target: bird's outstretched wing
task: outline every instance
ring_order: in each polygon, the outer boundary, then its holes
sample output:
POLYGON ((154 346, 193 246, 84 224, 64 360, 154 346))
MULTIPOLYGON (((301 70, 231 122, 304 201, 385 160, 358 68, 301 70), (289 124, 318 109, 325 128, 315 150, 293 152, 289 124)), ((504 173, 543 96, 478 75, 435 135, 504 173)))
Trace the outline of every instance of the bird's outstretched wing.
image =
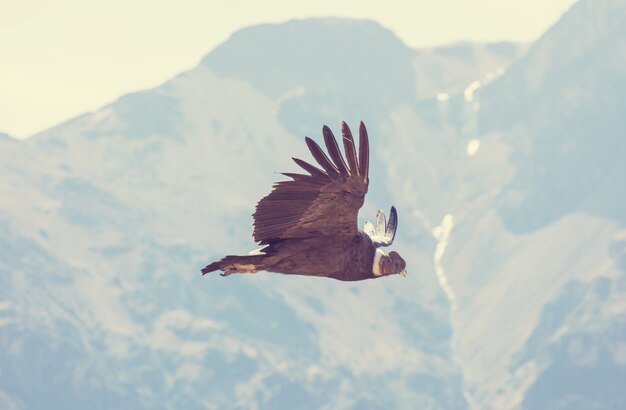
POLYGON ((383 247, 390 246, 393 242, 397 228, 398 218, 396 208, 392 205, 388 222, 384 213, 381 209, 377 212, 376 221, 376 227, 371 222, 367 221, 364 228, 365 233, 370 237, 376 247, 383 247))
POLYGON ((327 126, 323 126, 323 136, 330 159, 316 142, 306 136, 305 142, 321 169, 297 158, 292 159, 309 174, 282 173, 293 180, 279 182, 275 184, 271 193, 258 202, 254 215, 254 239, 262 244, 269 244, 286 238, 308 238, 316 236, 350 236, 358 234, 357 219, 358 211, 362 205, 368 188, 369 146, 367 130, 361 121, 359 129, 359 144, 358 157, 353 136, 345 121, 342 125, 343 143, 346 161, 343 157, 333 133, 327 126))

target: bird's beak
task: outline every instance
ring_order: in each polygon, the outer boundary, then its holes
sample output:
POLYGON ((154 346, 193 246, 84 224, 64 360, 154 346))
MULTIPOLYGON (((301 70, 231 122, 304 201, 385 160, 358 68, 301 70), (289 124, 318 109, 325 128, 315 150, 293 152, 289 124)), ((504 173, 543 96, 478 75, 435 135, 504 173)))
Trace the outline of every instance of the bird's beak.
POLYGON ((403 270, 399 272, 400 275, 404 277, 408 276, 407 275, 407 271, 403 269, 403 270))

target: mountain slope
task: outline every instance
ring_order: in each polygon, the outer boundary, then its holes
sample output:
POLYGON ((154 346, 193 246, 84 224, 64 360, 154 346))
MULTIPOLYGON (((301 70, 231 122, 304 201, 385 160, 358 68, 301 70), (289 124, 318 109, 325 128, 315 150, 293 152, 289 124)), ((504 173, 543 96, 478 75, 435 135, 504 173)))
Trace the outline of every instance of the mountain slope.
POLYGON ((618 188, 626 171, 626 164, 620 160, 626 153, 626 142, 623 137, 626 127, 626 120, 623 113, 626 108, 626 73, 623 68, 626 63, 626 2, 613 0, 600 2, 580 1, 552 28, 530 48, 525 58, 514 64, 506 75, 484 90, 481 100, 484 109, 481 124, 485 130, 506 129, 519 141, 528 145, 512 159, 519 171, 509 185, 509 192, 503 199, 500 211, 508 227, 518 232, 533 230, 553 221, 570 212, 580 211, 614 219, 622 224, 626 222, 623 210, 626 206, 626 191, 618 188))
POLYGON ((449 269, 457 275, 451 279, 460 307, 454 321, 454 348, 463 364, 466 383, 478 408, 619 408, 626 402, 621 390, 626 369, 623 358, 624 266, 621 260, 624 249, 624 190, 620 188, 626 171, 622 158, 626 152, 623 136, 626 128, 623 117, 626 76, 622 59, 626 54, 623 29, 626 18, 626 3, 622 1, 579 2, 498 79, 479 90, 480 149, 463 177, 469 181, 497 170, 484 194, 472 194, 459 202, 459 211, 467 216, 460 221, 455 242, 449 245, 449 269))

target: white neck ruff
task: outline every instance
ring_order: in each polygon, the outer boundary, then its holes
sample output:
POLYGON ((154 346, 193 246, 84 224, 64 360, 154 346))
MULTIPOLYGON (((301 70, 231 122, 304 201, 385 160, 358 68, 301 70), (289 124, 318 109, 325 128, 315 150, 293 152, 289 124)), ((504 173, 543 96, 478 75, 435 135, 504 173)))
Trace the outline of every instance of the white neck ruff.
POLYGON ((382 256, 385 256, 385 254, 382 250, 378 248, 376 250, 374 259, 372 269, 374 276, 380 276, 383 274, 380 270, 380 260, 382 256))

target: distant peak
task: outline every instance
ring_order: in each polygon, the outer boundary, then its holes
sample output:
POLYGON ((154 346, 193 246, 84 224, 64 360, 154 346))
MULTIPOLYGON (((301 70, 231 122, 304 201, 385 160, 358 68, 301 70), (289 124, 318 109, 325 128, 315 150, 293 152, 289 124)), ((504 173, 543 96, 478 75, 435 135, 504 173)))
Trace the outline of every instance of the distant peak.
POLYGON ((314 28, 318 29, 331 28, 335 29, 362 30, 372 30, 383 31, 392 34, 391 30, 384 27, 375 21, 367 19, 360 19, 344 18, 329 16, 323 16, 321 17, 314 17, 299 19, 291 19, 283 22, 275 23, 266 23, 249 26, 234 32, 231 37, 227 42, 234 38, 241 36, 247 36, 262 33, 260 34, 276 31, 286 31, 293 30, 300 31, 314 28))
POLYGON ((344 93, 371 90, 372 96, 397 93, 407 94, 413 91, 412 86, 414 82, 411 64, 414 51, 408 47, 390 30, 371 20, 360 20, 329 17, 320 17, 286 21, 282 23, 256 25, 239 30, 205 57, 201 64, 220 76, 241 79, 251 84, 258 90, 275 98, 297 87, 326 92, 330 83, 334 92, 344 93), (369 79, 384 74, 395 84, 399 76, 405 83, 397 90, 389 90, 381 84, 372 84, 369 79))
POLYGON ((374 39, 409 50, 392 31, 371 20, 361 19, 352 19, 333 17, 315 17, 303 19, 294 19, 279 23, 269 23, 250 26, 239 30, 232 34, 230 38, 204 57, 201 63, 212 67, 217 60, 222 60, 233 53, 250 53, 256 50, 260 50, 264 53, 280 53, 282 49, 289 53, 297 52, 302 49, 309 53, 316 51, 331 50, 346 46, 352 48, 374 46, 378 44, 368 44, 367 41, 374 39))

